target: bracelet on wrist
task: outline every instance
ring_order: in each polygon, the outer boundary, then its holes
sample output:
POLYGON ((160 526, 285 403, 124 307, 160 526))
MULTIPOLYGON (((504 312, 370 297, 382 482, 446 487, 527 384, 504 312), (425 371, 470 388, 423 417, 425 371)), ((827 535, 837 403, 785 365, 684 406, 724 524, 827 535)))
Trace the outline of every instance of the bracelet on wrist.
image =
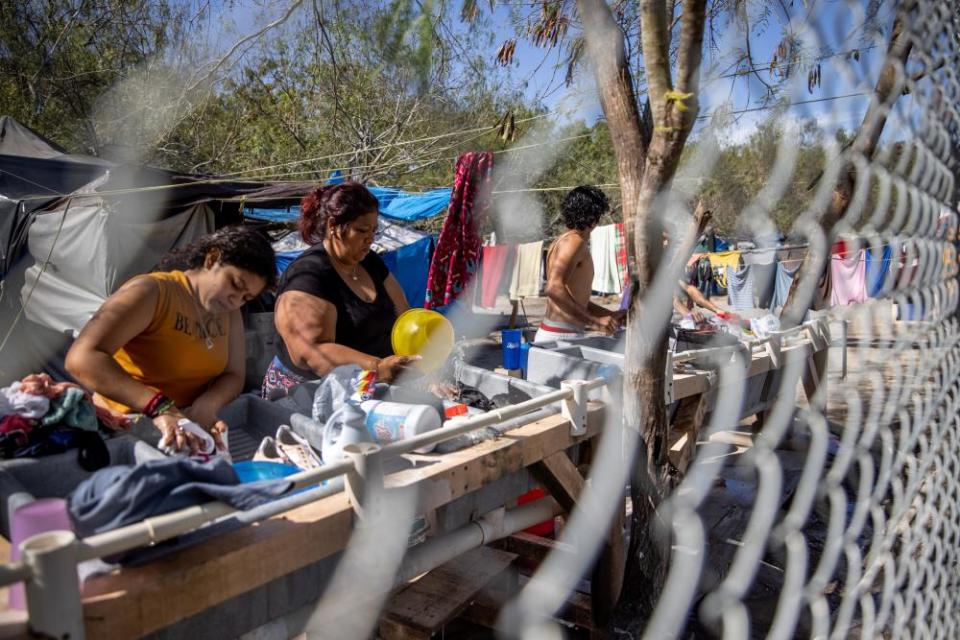
POLYGON ((173 400, 161 393, 156 393, 142 409, 142 413, 149 418, 155 418, 176 408, 176 404, 173 400))

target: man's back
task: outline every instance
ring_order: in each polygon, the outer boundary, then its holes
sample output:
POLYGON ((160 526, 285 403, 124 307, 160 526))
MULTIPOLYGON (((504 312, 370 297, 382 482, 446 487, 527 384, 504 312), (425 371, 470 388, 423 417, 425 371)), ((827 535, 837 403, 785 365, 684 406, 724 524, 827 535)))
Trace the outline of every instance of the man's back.
POLYGON ((551 298, 550 289, 565 288, 578 307, 586 311, 589 303, 594 272, 593 264, 589 251, 589 243, 583 233, 573 230, 568 230, 556 239, 549 250, 547 258, 547 283, 548 301, 545 319, 568 324, 582 330, 585 324, 582 319, 560 308, 551 298))

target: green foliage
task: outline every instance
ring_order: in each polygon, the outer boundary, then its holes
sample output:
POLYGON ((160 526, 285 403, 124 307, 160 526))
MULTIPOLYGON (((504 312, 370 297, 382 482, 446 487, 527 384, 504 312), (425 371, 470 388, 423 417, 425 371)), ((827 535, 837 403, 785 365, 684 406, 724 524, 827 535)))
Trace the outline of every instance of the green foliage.
POLYGON ((119 79, 153 56, 176 49, 183 42, 188 14, 186 4, 173 0, 35 0, 28 2, 0 0, 0 113, 11 115, 73 150, 96 154, 101 150, 102 142, 93 118, 97 98, 119 79))
MULTIPOLYGON (((289 23, 266 34, 242 59, 193 94, 172 83, 172 91, 183 90, 161 122, 159 134, 142 141, 145 148, 139 160, 179 170, 275 180, 320 181, 336 169, 360 181, 415 190, 450 185, 455 158, 462 152, 483 149, 504 151, 513 144, 496 135, 494 127, 509 113, 517 123, 518 141, 529 129, 523 119, 542 111, 511 88, 509 72, 473 54, 495 35, 479 19, 466 30, 452 31, 446 4, 432 0, 384 0, 380 2, 308 3, 289 23)), ((174 79, 186 61, 204 57, 193 41, 210 17, 190 12, 191 0, 42 0, 26 3, 0 2, 0 113, 10 114, 73 151, 97 154, 138 132, 125 110, 135 111, 135 81, 143 83, 143 69, 150 70, 149 79, 174 79), (111 120, 105 119, 101 103, 107 91, 121 112, 111 120)), ((582 184, 610 185, 617 182, 617 166, 606 122, 557 124, 539 140, 522 139, 521 144, 563 140, 557 160, 540 176, 519 165, 510 169, 531 186, 544 212, 543 227, 529 232, 549 238, 560 232, 559 207, 567 189, 582 184)), ((743 143, 724 146, 710 175, 699 184, 721 234, 736 235, 738 217, 768 178, 783 130, 771 119, 743 143)), ((810 123, 801 135, 795 172, 771 215, 784 232, 812 197, 807 188, 824 166, 825 153, 810 123)), ((618 187, 604 185, 615 210, 609 221, 620 219, 618 187)), ((436 230, 440 219, 419 223, 426 230, 436 230)), ((501 166, 515 156, 507 153, 496 156, 501 166)), ((836 137, 841 146, 849 139, 840 131, 836 137)), ((143 112, 159 108, 146 100, 143 112)), ((618 20, 630 13, 620 6, 618 20)))
MULTIPOLYGON (((703 178, 699 191, 708 207, 713 211, 713 223, 718 232, 727 236, 736 237, 744 233, 740 225, 743 211, 769 181, 774 159, 784 135, 796 135, 785 133, 776 116, 769 120, 760 124, 746 142, 723 147, 710 175, 703 178)), ((826 154, 825 148, 815 135, 816 123, 809 121, 804 124, 799 137, 795 165, 782 194, 773 205, 770 217, 782 233, 788 233, 795 219, 809 204, 814 192, 809 188, 825 166, 826 154)), ((697 141, 693 141, 687 151, 688 155, 696 150, 697 141)))

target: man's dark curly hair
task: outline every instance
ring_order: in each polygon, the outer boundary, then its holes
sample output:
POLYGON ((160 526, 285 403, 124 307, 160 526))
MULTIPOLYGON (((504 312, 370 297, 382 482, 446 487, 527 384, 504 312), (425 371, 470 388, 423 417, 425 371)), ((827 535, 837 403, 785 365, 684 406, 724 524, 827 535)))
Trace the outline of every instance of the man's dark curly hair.
POLYGON ((185 247, 168 252, 161 260, 158 266, 158 271, 167 271, 193 269, 203 266, 206 257, 213 250, 219 250, 221 264, 232 266, 245 270, 264 278, 268 290, 276 285, 277 275, 274 250, 265 235, 249 227, 239 226, 229 226, 199 238, 185 247))
POLYGON ((600 219, 609 209, 609 200, 602 190, 593 186, 578 186, 569 192, 564 199, 561 206, 561 214, 566 227, 573 230, 582 231, 597 225, 600 219))

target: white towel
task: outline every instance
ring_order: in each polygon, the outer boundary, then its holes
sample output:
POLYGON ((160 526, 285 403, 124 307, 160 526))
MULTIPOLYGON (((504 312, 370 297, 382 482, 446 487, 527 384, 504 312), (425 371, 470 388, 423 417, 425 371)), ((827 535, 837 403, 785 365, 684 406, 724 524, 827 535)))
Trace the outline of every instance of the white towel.
POLYGON ((604 294, 620 294, 622 290, 622 278, 618 268, 616 252, 617 248, 616 225, 610 224, 595 228, 591 233, 590 240, 590 253, 594 268, 594 275, 591 287, 593 291, 604 294))
POLYGON ((523 297, 535 297, 540 295, 543 265, 542 260, 543 241, 517 245, 517 257, 514 263, 509 294, 511 300, 516 300, 523 297))

